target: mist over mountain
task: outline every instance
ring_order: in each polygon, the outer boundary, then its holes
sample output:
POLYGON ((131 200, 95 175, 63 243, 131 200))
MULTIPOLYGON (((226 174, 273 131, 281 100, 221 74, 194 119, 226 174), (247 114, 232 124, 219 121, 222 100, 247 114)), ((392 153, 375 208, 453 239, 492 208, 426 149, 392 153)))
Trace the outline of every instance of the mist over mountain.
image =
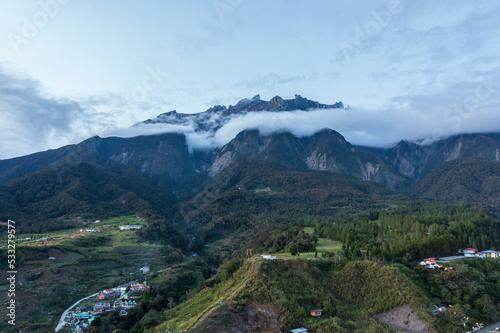
POLYGON ((373 146, 354 146, 340 133, 331 128, 329 121, 338 114, 355 112, 350 109, 345 109, 342 103, 324 104, 306 99, 299 95, 287 100, 277 96, 268 101, 263 101, 258 94, 251 99, 245 99, 232 106, 215 106, 202 113, 184 114, 172 111, 134 125, 129 134, 142 134, 130 137, 92 137, 78 144, 7 160, 0 160, 0 183, 57 165, 78 162, 95 163, 96 156, 133 167, 145 174, 156 184, 179 198, 189 198, 202 184, 242 158, 270 161, 296 170, 323 171, 352 176, 357 179, 377 182, 399 192, 405 191, 414 182, 424 177, 444 162, 463 157, 479 157, 500 162, 500 133, 463 134, 425 144, 404 140, 386 149, 373 146))

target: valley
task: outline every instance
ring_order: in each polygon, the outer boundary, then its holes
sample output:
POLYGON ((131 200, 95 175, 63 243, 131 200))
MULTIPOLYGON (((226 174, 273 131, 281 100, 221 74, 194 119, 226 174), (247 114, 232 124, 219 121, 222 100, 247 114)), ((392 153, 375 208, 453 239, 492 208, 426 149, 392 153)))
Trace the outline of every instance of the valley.
MULTIPOLYGON (((239 132, 226 146, 202 150, 191 150, 186 136, 179 132, 127 138, 90 138, 82 143, 0 162, 0 221, 16 219, 17 327, 0 324, 1 332, 66 332, 72 331, 125 333, 152 332, 283 332, 303 327, 310 332, 467 332, 478 322, 493 323, 499 318, 500 222, 498 182, 500 171, 496 153, 500 142, 496 133, 461 134, 424 146, 403 141, 388 150, 351 145, 340 133, 327 128, 307 137, 285 132, 266 134, 250 129, 239 132), (122 302, 107 312, 93 309, 103 291, 132 282, 147 285, 146 290, 129 295, 124 289, 108 303, 122 302), (78 314, 73 304, 81 298, 89 311, 78 314), (464 258, 464 250, 473 251, 475 258, 464 258), (59 321, 64 311, 71 326, 59 321), (442 264, 439 258, 454 257, 442 264), (133 296, 133 307, 126 299, 133 296)), ((171 112, 136 126, 195 122, 200 131, 216 131, 236 113, 285 112, 291 107, 315 105, 333 112, 341 105, 316 104, 299 96, 291 100, 248 100, 228 108, 216 108, 191 116, 171 112)), ((7 249, 0 250, 2 270, 0 289, 6 291, 10 287, 6 279, 7 249)), ((1 231, 0 245, 7 245, 8 233, 1 231)))

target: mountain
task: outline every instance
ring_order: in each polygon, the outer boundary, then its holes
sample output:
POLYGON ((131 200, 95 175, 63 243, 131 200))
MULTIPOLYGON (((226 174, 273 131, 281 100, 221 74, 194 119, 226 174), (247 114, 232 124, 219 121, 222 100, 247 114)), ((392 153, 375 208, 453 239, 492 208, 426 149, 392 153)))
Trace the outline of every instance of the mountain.
POLYGON ((310 137, 299 138, 289 133, 279 133, 266 136, 262 135, 256 130, 249 130, 241 132, 235 138, 221 149, 208 169, 209 176, 214 176, 242 157, 270 161, 300 170, 308 170, 325 171, 348 175, 358 179, 377 182, 382 184, 393 190, 403 190, 411 183, 404 177, 399 175, 390 168, 383 159, 376 155, 357 149, 347 142, 344 137, 337 132, 326 128, 310 137))
POLYGON ((500 201, 500 163, 482 158, 469 157, 467 158, 461 158, 446 162, 435 169, 423 179, 419 181, 410 189, 409 193, 421 197, 437 201, 454 202, 460 201, 465 202, 482 202, 499 205, 500 201))
POLYGON ((61 229, 78 225, 84 219, 91 220, 133 214, 153 215, 158 214, 165 215, 173 204, 175 200, 163 190, 155 185, 142 173, 131 167, 96 156, 94 165, 87 163, 68 163, 55 166, 23 176, 0 185, 0 220, 12 219, 20 222, 23 232, 46 232, 50 230, 61 229))
POLYGON ((242 115, 254 112, 264 112, 262 111, 272 112, 293 111, 298 110, 307 111, 313 109, 336 109, 345 107, 341 101, 331 105, 323 104, 303 98, 299 95, 295 95, 295 98, 286 100, 278 96, 273 97, 270 101, 262 101, 259 94, 250 99, 242 99, 235 105, 226 106, 216 105, 201 113, 187 114, 178 113, 174 110, 160 115, 153 119, 149 119, 135 125, 136 126, 156 124, 165 124, 191 126, 197 131, 206 131, 215 132, 236 115, 242 115))
POLYGON ((178 205, 180 214, 176 219, 184 221, 189 234, 196 234, 198 240, 202 239, 217 238, 220 233, 232 232, 240 227, 254 228, 251 234, 243 237, 246 241, 260 232, 264 232, 275 217, 280 217, 289 222, 299 219, 321 218, 334 219, 339 216, 360 211, 368 207, 385 207, 386 202, 392 199, 397 201, 400 197, 380 184, 360 180, 350 176, 322 171, 298 171, 279 164, 263 160, 241 158, 208 181, 194 198, 178 205))
POLYGON ((178 197, 183 198, 190 195, 192 190, 201 185, 205 179, 204 172, 211 161, 213 154, 209 151, 197 151, 190 153, 184 134, 172 133, 128 138, 111 137, 107 138, 94 137, 84 141, 79 146, 85 147, 107 159, 131 166, 144 173, 156 184, 178 197))
POLYGON ((478 157, 496 161, 500 161, 500 133, 480 133, 478 134, 464 134, 452 136, 442 140, 426 145, 421 145, 413 142, 401 141, 395 146, 387 150, 362 147, 357 147, 363 150, 376 154, 383 158, 395 171, 415 181, 423 178, 438 166, 448 161, 463 157, 478 157))
POLYGON ((64 164, 71 164, 85 162, 93 165, 97 163, 100 159, 99 155, 84 147, 79 145, 68 145, 58 149, 45 151, 10 159, 0 160, 0 184, 19 177, 52 167, 64 164))
MULTIPOLYGON (((112 137, 107 138, 93 137, 78 144, 7 160, 0 160, 0 184, 27 175, 59 165, 79 163, 97 165, 100 158, 130 166, 148 176, 154 183, 181 200, 191 199, 204 183, 240 159, 255 159, 273 162, 301 171, 324 171, 346 175, 362 180, 380 183, 392 190, 403 192, 414 182, 420 180, 441 164, 458 158, 471 156, 500 161, 500 134, 466 134, 454 136, 426 145, 404 141, 389 149, 353 146, 339 133, 330 129, 325 129, 307 137, 299 137, 287 132, 263 135, 256 130, 244 130, 224 146, 194 150, 189 147, 185 134, 171 133, 126 138, 112 137)), ((258 95, 251 99, 245 99, 232 106, 215 106, 204 112, 195 114, 167 113, 141 123, 135 126, 153 126, 160 124, 187 125, 195 131, 215 132, 235 116, 256 112, 278 112, 294 110, 330 109, 334 110, 343 107, 341 102, 330 105, 318 103, 296 95, 294 99, 285 100, 278 96, 268 101, 262 101, 258 95)))

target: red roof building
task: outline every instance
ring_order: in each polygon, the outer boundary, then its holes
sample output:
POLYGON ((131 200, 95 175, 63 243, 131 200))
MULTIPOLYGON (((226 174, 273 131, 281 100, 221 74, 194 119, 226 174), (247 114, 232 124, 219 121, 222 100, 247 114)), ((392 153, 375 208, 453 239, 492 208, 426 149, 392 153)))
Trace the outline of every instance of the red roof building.
POLYGON ((312 310, 310 311, 310 315, 316 317, 321 317, 322 315, 322 311, 324 311, 319 309, 317 310, 312 310))

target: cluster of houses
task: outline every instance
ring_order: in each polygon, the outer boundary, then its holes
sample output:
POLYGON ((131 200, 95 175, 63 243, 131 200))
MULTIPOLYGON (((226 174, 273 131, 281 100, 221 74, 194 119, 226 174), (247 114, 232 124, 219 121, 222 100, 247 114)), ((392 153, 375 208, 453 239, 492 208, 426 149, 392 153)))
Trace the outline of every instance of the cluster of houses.
POLYGON ((94 319, 100 317, 100 315, 107 314, 112 311, 120 311, 118 315, 122 316, 127 315, 127 310, 136 306, 137 306, 137 302, 130 297, 131 292, 142 292, 147 291, 149 287, 146 282, 142 283, 131 282, 118 287, 102 290, 96 297, 99 301, 93 304, 92 310, 88 309, 85 305, 78 306, 71 311, 69 311, 65 319, 66 323, 74 326, 73 331, 76 332, 81 332, 91 324, 94 319), (127 292, 127 287, 130 290, 127 292))
POLYGON ((477 249, 473 248, 467 248, 462 251, 458 251, 463 253, 465 258, 466 257, 489 258, 499 258, 500 256, 500 251, 489 250, 483 251, 478 251, 477 249))
POLYGON ((419 263, 422 267, 430 269, 437 269, 447 271, 451 271, 455 268, 451 267, 448 267, 441 265, 436 262, 436 258, 427 258, 425 259, 419 263))
POLYGON ((77 307, 71 311, 69 311, 65 319, 66 323, 70 325, 74 325, 75 327, 73 330, 73 332, 79 333, 84 331, 95 319, 100 317, 99 313, 92 312, 92 314, 86 306, 82 305, 77 307))

